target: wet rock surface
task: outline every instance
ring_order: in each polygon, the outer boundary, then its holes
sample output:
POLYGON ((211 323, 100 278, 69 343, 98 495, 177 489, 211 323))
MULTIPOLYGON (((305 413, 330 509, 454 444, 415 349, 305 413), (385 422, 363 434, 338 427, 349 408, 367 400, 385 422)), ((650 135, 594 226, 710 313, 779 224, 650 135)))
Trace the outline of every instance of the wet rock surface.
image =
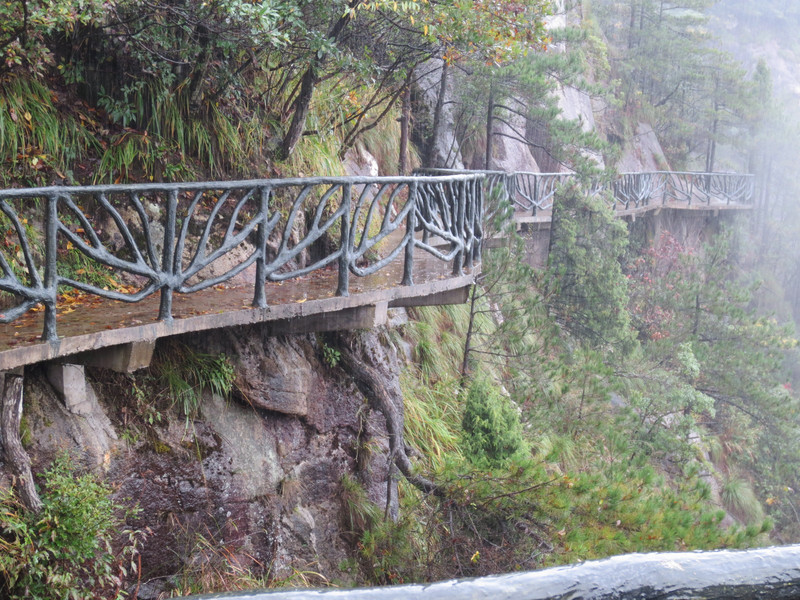
MULTIPOLYGON (((117 498, 141 510, 128 525, 150 531, 142 550, 142 597, 156 597, 185 566, 216 559, 211 547, 242 565, 280 578, 296 570, 312 570, 329 579, 342 580, 338 565, 351 555, 350 541, 343 533, 342 477, 347 474, 361 482, 374 502, 386 505, 389 449, 384 416, 370 408, 343 368, 329 365, 322 360, 322 342, 312 335, 270 337, 262 325, 230 329, 225 334, 184 336, 179 340, 194 351, 211 354, 226 353, 236 370, 235 392, 229 400, 204 392, 198 417, 188 423, 176 410, 151 427, 135 427, 121 401, 133 379, 98 369, 87 370, 88 404, 71 412, 41 369, 29 369, 26 375, 26 417, 33 442, 29 447, 36 473, 43 471, 58 452, 67 450, 77 455, 82 466, 100 474, 114 487, 117 498), (368 445, 371 452, 360 457, 358 449, 368 445)), ((374 336, 369 358, 389 381, 387 385, 396 386, 399 366, 395 353, 374 336)))

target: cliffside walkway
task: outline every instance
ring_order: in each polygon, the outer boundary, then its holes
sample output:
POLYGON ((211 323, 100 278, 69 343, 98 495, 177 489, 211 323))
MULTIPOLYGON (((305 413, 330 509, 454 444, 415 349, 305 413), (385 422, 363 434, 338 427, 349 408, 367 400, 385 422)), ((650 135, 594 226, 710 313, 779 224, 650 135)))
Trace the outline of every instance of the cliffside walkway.
MULTIPOLYGON (((277 334, 373 326, 385 319, 388 307, 463 302, 479 266, 485 205, 503 199, 513 203, 518 222, 548 221, 556 188, 573 175, 436 170, 419 172, 409 177, 353 177, 16 189, 0 190, 0 222, 4 231, 0 251, 0 324, 0 373, 26 365, 75 355, 78 362, 128 370, 147 364, 155 340, 165 336, 264 322, 277 334)), ((629 215, 663 206, 708 210, 752 208, 752 175, 657 172, 621 175, 607 186, 594 185, 593 194, 607 189, 619 215, 629 215)))

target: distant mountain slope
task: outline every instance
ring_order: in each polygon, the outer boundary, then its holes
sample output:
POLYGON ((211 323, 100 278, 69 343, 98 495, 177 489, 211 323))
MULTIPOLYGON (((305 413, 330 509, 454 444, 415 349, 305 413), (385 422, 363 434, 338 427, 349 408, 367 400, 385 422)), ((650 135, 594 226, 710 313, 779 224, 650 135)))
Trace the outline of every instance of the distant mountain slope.
POLYGON ((778 96, 800 99, 800 13, 800 3, 795 0, 721 0, 712 10, 713 17, 711 27, 720 40, 724 48, 730 52, 746 66, 753 67, 762 57, 772 72, 774 88, 778 96))

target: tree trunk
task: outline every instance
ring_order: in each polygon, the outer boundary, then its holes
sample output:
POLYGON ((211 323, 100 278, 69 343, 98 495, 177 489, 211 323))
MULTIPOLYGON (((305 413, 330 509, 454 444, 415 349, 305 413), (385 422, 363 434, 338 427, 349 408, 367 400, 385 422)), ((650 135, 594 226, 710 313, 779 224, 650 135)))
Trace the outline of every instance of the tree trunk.
POLYGON ((490 90, 488 103, 486 129, 486 143, 485 166, 485 170, 491 170, 492 160, 493 138, 494 133, 493 128, 494 91, 493 84, 490 83, 490 90))
MULTIPOLYGON (((718 131, 718 125, 719 121, 717 117, 715 116, 712 125, 711 135, 709 139, 706 164, 706 173, 712 173, 715 166, 716 144, 716 139, 718 131)), ((715 104, 715 115, 718 108, 715 104)))
MULTIPOLYGON (((384 382, 385 378, 377 368, 367 364, 365 352, 356 352, 352 347, 354 334, 340 334, 341 362, 343 368, 351 377, 372 408, 380 412, 385 418, 391 454, 395 465, 410 483, 425 493, 431 493, 441 497, 444 492, 438 485, 424 477, 413 473, 413 466, 406 453, 403 435, 404 425, 404 417, 401 410, 403 399, 396 396, 384 382)), ((365 340, 364 345, 378 345, 377 335, 371 331, 371 339, 365 340)))
POLYGON ((400 175, 406 175, 408 170, 408 151, 411 113, 411 94, 410 85, 407 84, 406 88, 403 94, 402 100, 401 117, 400 123, 401 129, 398 170, 400 175))
POLYGON ((628 42, 628 50, 632 49, 634 46, 634 39, 636 24, 636 13, 637 15, 636 0, 631 0, 630 11, 629 33, 628 42))
POLYGON ((464 344, 463 357, 460 374, 462 387, 465 384, 469 369, 469 360, 476 314, 476 303, 478 292, 478 284, 476 283, 472 285, 471 295, 468 328, 464 344))
POLYGON ((313 96, 316 80, 315 68, 317 63, 312 63, 305 72, 302 78, 302 82, 299 94, 294 103, 294 112, 292 120, 283 140, 281 150, 281 158, 285 159, 288 158, 301 138, 305 128, 305 123, 313 96))
MULTIPOLYGON (((281 147, 281 158, 286 159, 290 155, 301 138, 305 130, 305 123, 310 107, 316 83, 317 72, 327 58, 326 53, 312 58, 302 78, 301 89, 293 104, 294 114, 290 125, 284 137, 281 147)), ((350 11, 354 9, 360 4, 362 0, 351 0, 348 4, 348 9, 336 22, 329 32, 327 37, 331 42, 336 43, 350 20, 350 11)))
POLYGON ((30 459, 21 442, 20 435, 20 427, 23 404, 23 377, 22 373, 5 372, 2 402, 2 411, 0 415, 0 429, 2 437, 5 459, 14 477, 19 496, 24 506, 29 510, 38 514, 42 508, 42 503, 35 488, 31 468, 30 459))
POLYGON ((432 130, 428 142, 425 162, 425 166, 431 168, 436 167, 441 165, 434 164, 435 158, 435 154, 438 140, 441 138, 441 131, 443 127, 443 113, 448 81, 449 68, 447 62, 443 61, 439 92, 434 112, 433 119, 432 130))
POLYGON ((198 24, 196 31, 196 36, 200 47, 200 51, 195 60, 193 69, 189 78, 189 84, 186 93, 188 100, 190 110, 195 111, 200 107, 200 85, 204 80, 209 57, 210 32, 206 26, 202 24, 198 24))

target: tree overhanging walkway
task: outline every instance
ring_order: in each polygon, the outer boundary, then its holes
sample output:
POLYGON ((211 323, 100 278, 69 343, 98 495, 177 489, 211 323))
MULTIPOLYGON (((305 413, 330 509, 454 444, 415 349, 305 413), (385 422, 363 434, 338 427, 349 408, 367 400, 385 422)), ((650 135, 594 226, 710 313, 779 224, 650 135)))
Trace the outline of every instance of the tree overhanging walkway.
MULTIPOLYGON (((278 333, 368 326, 376 312, 392 306, 451 303, 462 297, 479 267, 486 199, 512 202, 517 220, 548 219, 556 189, 574 175, 435 170, 419 172, 410 177, 352 177, 16 189, 0 190, 0 221, 4 233, 0 250, 2 305, 0 312, 0 371, 89 351, 187 333, 261 322, 271 322, 278 333), (299 318, 317 321, 298 326, 299 318)), ((619 215, 649 210, 657 206, 746 209, 752 207, 752 175, 660 173, 623 174, 609 184, 592 186, 592 194, 607 190, 619 215)))

